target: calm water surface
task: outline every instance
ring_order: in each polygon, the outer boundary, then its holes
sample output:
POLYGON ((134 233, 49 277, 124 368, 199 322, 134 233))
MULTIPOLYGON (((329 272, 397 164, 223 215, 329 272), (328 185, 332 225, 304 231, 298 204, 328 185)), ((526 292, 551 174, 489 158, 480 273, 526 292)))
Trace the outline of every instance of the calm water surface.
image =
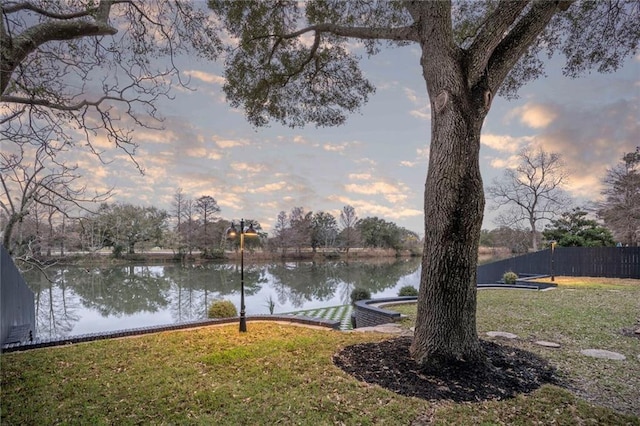
MULTIPOLYGON (((68 266, 47 268, 48 279, 39 271, 27 271, 24 276, 35 295, 36 311, 36 333, 38 338, 54 338, 205 319, 208 306, 216 299, 229 299, 240 309, 240 270, 237 264, 229 263, 217 264, 195 265, 174 264, 157 266, 145 265, 89 268, 68 266)), ((357 287, 367 288, 374 297, 396 296, 400 288, 406 285, 419 286, 420 258, 409 259, 359 262, 298 262, 259 264, 244 264, 246 315, 269 314, 269 299, 276 303, 274 313, 286 313, 294 311, 341 305, 350 303, 350 292, 357 287)))

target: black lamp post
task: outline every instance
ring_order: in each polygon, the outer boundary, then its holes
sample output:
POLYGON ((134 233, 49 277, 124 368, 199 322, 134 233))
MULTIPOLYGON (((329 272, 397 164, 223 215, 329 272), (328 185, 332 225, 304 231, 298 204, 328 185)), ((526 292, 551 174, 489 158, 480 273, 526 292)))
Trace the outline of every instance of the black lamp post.
POLYGON ((241 269, 241 291, 240 314, 239 332, 247 332, 244 287, 244 264, 243 260, 244 256, 244 236, 257 236, 257 233, 254 229, 252 224, 250 224, 248 229, 245 229, 244 224, 244 219, 241 219, 240 224, 240 230, 238 233, 232 221, 231 227, 227 229, 226 234, 228 239, 235 239, 239 233, 240 239, 241 269))
POLYGON ((555 247, 557 243, 554 239, 553 241, 550 242, 551 246, 551 281, 553 282, 555 281, 554 268, 554 255, 555 247))

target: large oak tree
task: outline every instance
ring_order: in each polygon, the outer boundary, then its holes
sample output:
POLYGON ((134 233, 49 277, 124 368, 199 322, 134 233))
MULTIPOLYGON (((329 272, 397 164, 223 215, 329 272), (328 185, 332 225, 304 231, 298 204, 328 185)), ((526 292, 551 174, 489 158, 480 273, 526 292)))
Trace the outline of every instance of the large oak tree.
POLYGON ((415 337, 411 349, 417 363, 434 366, 454 360, 485 362, 476 331, 476 276, 477 252, 485 202, 479 164, 480 133, 495 94, 514 95, 520 86, 543 73, 543 64, 537 55, 544 50, 561 50, 567 57, 566 74, 573 76, 593 68, 603 72, 615 70, 627 56, 636 52, 639 38, 638 1, 611 1, 591 2, 555 1, 382 1, 370 0, 348 1, 319 0, 302 3, 296 1, 250 2, 209 0, 209 5, 220 17, 231 37, 227 62, 225 92, 232 106, 242 107, 251 123, 259 127, 273 120, 291 126, 301 126, 308 123, 324 126, 340 125, 365 102, 375 89, 359 68, 350 40, 361 40, 368 54, 376 54, 384 41, 390 47, 413 44, 421 50, 420 64, 432 110, 429 164, 424 197, 425 240, 415 337))

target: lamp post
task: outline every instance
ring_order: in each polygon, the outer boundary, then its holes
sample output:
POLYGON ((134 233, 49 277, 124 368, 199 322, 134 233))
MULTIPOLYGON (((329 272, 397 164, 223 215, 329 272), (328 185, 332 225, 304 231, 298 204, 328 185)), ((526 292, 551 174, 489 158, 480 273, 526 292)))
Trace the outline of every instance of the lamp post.
POLYGON ((240 219, 240 231, 236 230, 234 223, 232 221, 231 227, 227 229, 226 234, 228 239, 235 239, 239 234, 240 240, 241 270, 241 291, 240 314, 239 332, 247 332, 245 303, 244 284, 244 240, 245 236, 257 236, 257 233, 254 229, 252 224, 250 224, 248 229, 245 229, 244 224, 244 219, 240 219))
POLYGON ((553 282, 555 281, 554 268, 554 255, 555 247, 557 243, 554 239, 553 241, 550 242, 551 246, 551 281, 553 282))

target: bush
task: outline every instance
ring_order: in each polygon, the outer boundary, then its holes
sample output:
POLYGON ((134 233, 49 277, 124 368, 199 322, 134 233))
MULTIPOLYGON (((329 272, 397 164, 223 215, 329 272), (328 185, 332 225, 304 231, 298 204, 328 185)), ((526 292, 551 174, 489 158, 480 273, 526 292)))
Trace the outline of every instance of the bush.
POLYGON ((398 296, 402 297, 403 296, 418 296, 418 290, 414 287, 410 285, 406 285, 408 286, 404 286, 398 291, 398 296))
POLYGON ((208 318, 227 318, 234 317, 238 316, 237 310, 235 306, 231 301, 225 300, 217 300, 219 301, 214 301, 208 310, 208 318))
POLYGON ((515 284, 517 279, 518 279, 518 275, 516 273, 509 271, 510 272, 506 272, 503 276, 503 280, 505 284, 515 284))
POLYGON ((366 300, 371 298, 371 294, 369 290, 362 288, 355 288, 351 293, 351 303, 354 304, 358 301, 361 300, 366 300))

